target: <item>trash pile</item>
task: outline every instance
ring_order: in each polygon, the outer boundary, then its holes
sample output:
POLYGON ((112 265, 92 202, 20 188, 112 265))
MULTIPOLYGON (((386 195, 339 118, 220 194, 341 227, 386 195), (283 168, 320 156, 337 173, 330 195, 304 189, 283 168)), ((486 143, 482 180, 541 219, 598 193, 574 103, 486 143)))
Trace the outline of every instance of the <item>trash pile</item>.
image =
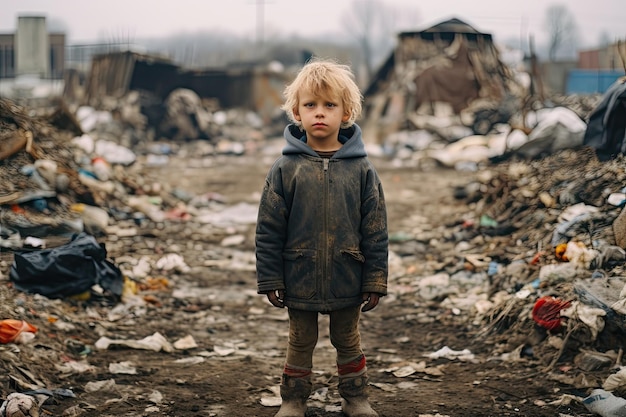
POLYGON ((502 361, 541 361, 546 376, 580 389, 602 388, 619 396, 626 394, 626 368, 622 367, 624 333, 626 329, 626 277, 623 270, 626 257, 626 159, 622 156, 601 163, 592 149, 563 150, 543 159, 529 160, 517 158, 483 167, 469 183, 455 190, 455 197, 469 208, 467 212, 439 229, 392 236, 393 268, 391 292, 401 300, 417 295, 424 302, 435 304, 467 319, 477 331, 476 339, 490 342, 492 359, 502 361), (432 251, 439 255, 433 260, 432 251))
MULTIPOLYGON (((170 343, 161 334, 135 343, 117 340, 113 323, 145 314, 146 310, 160 307, 164 291, 172 292, 172 278, 193 272, 179 252, 183 241, 172 242, 173 232, 189 226, 202 242, 214 242, 218 249, 209 254, 198 244, 193 248, 205 269, 217 265, 249 271, 254 269, 254 258, 235 249, 244 239, 242 232, 250 229, 256 220, 256 205, 240 202, 232 204, 223 196, 211 193, 196 195, 157 181, 151 170, 169 162, 168 158, 179 151, 176 143, 161 141, 148 142, 132 150, 120 143, 134 131, 124 122, 113 118, 107 111, 84 108, 75 115, 62 106, 57 111, 46 114, 0 99, 0 237, 0 318, 2 386, 13 388, 14 393, 3 392, 2 416, 35 415, 43 402, 76 396, 70 389, 54 389, 66 375, 93 371, 94 367, 83 360, 92 348, 80 341, 90 339, 96 331, 103 336, 95 348, 103 350, 126 344, 142 349, 188 350, 194 346, 189 337, 170 343), (38 332, 45 334, 46 360, 42 363, 58 369, 59 375, 41 373, 41 345, 33 340, 38 332)), ((216 145, 207 140, 189 144, 187 149, 194 157, 232 155, 241 152, 240 141, 232 140, 233 146, 216 145)), ((180 298, 185 299, 185 285, 179 284, 180 298)), ((112 373, 126 373, 124 369, 112 373)))
MULTIPOLYGON (((622 291, 626 282, 623 272, 626 246, 623 209, 626 202, 624 183, 626 176, 623 156, 601 163, 591 149, 563 151, 540 160, 501 163, 481 172, 477 180, 458 191, 458 198, 472 204, 474 216, 461 225, 457 235, 463 238, 457 249, 483 254, 482 262, 487 270, 490 297, 495 300, 504 294, 511 296, 510 305, 500 304, 502 311, 492 310, 489 314, 491 321, 488 333, 506 333, 511 315, 527 313, 533 304, 521 300, 540 300, 542 296, 553 296, 563 301, 558 308, 565 324, 559 323, 553 327, 534 317, 536 323, 547 330, 570 330, 581 317, 581 305, 594 306, 597 317, 585 320, 586 326, 569 336, 588 347, 606 351, 620 348, 620 334, 624 331, 626 295, 622 291)), ((555 360, 567 360, 569 349, 576 350, 581 346, 576 343, 565 347, 555 360)), ((516 320, 515 326, 523 325, 523 320, 516 320)))
POLYGON ((482 321, 485 327, 481 334, 499 345, 502 354, 508 351, 541 360, 549 376, 577 388, 603 388, 605 397, 592 392, 584 403, 587 408, 603 416, 614 415, 599 405, 601 399, 609 401, 613 395, 624 397, 626 393, 626 368, 622 367, 624 333, 626 329, 626 277, 623 270, 626 257, 625 171, 626 163, 623 155, 601 163, 593 150, 585 148, 577 151, 564 151, 538 161, 505 163, 481 174, 483 181, 469 186, 473 191, 467 190, 466 201, 475 201, 477 218, 470 229, 469 242, 485 239, 485 244, 470 248, 489 257, 488 275, 490 299, 494 304, 482 321), (560 364, 574 364, 575 372, 569 372, 560 364))
POLYGON ((401 130, 388 135, 382 145, 382 153, 418 167, 426 167, 435 163, 442 166, 459 170, 476 170, 479 166, 516 157, 527 160, 544 157, 565 149, 575 149, 583 146, 585 132, 587 125, 584 120, 593 108, 592 103, 599 102, 600 98, 582 97, 563 99, 561 104, 549 107, 543 106, 535 110, 522 112, 518 109, 509 122, 496 124, 492 129, 484 134, 474 134, 464 121, 462 116, 434 116, 415 113, 411 117, 416 128, 411 130, 401 130))
MULTIPOLYGON (((548 376, 578 388, 603 388, 586 399, 591 411, 608 392, 623 398, 626 385, 626 373, 621 366, 626 318, 626 278, 622 269, 626 258, 626 197, 624 156, 600 162, 592 150, 581 146, 585 125, 579 113, 562 106, 533 113, 535 128, 513 145, 490 147, 483 136, 477 146, 454 155, 454 146, 470 139, 440 141, 442 137, 466 138, 454 125, 428 120, 429 129, 398 133, 383 144, 379 155, 394 165, 413 166, 432 158, 449 167, 471 171, 467 184, 454 190, 456 200, 468 208, 462 215, 431 231, 406 223, 406 232, 391 236, 390 297, 410 304, 415 298, 449 311, 478 330, 478 339, 489 340, 493 359, 502 361, 541 360, 548 376)), ((187 223, 188 246, 200 257, 207 252, 200 242, 214 244, 202 267, 225 266, 233 270, 254 271, 254 255, 248 237, 256 220, 255 203, 229 204, 225 197, 213 194, 196 195, 154 180, 149 168, 169 164, 169 156, 183 149, 174 142, 157 140, 138 141, 151 130, 132 95, 105 110, 84 107, 72 111, 61 105, 45 116, 0 98, 0 228, 0 279, 9 281, 12 288, 0 286, 0 300, 17 290, 30 294, 0 304, 0 335, 5 343, 26 344, 41 329, 29 319, 47 317, 46 330, 89 332, 94 325, 102 337, 94 347, 103 350, 122 345, 157 351, 186 350, 195 344, 192 338, 181 338, 172 344, 158 332, 142 340, 117 340, 106 325, 72 321, 74 304, 88 301, 95 305, 86 311, 95 323, 139 315, 162 302, 155 293, 171 285, 168 274, 198 274, 179 253, 184 242, 171 242, 171 224, 187 223), (134 253, 122 255, 123 239, 135 239, 134 253), (162 237, 162 244, 155 244, 149 238, 162 237), (60 282, 53 280, 68 273, 60 282)), ((17 353, 0 348, 5 383, 15 388, 0 409, 2 417, 21 406, 35 408, 32 398, 72 397, 71 390, 52 390, 53 383, 19 361, 36 352, 25 348, 17 353)), ((260 146, 263 138, 252 126, 243 133, 223 119, 226 127, 218 135, 188 143, 185 149, 193 156, 241 155, 260 146)), ((89 347, 70 338, 50 341, 49 360, 57 361, 64 351, 81 352, 89 347)), ((62 373, 89 372, 87 361, 69 361, 59 366, 62 373)), ((207 355, 227 355, 238 350, 236 342, 216 345, 207 355)), ((178 115, 185 112, 186 94, 178 94, 178 115)), ((129 372, 128 364, 119 363, 119 372, 129 372)), ((217 111, 208 118, 217 123, 217 111)))
MULTIPOLYGON (((146 125, 139 114, 139 109, 127 103, 136 101, 132 92, 127 99, 119 101, 117 109, 99 110, 85 106, 77 108, 75 116, 67 107, 61 105, 51 114, 32 117, 28 110, 6 99, 0 99, 0 126, 2 133, 0 140, 0 160, 3 165, 0 173, 5 179, 0 186, 0 198, 3 225, 0 246, 10 248, 20 248, 26 235, 39 238, 50 235, 63 235, 85 231, 96 236, 105 236, 113 229, 119 229, 119 222, 125 220, 137 223, 147 219, 157 221, 180 215, 181 204, 187 197, 156 183, 138 170, 167 163, 168 156, 176 152, 176 144, 167 141, 145 140, 140 143, 138 138, 149 136, 146 125), (139 157, 142 163, 133 166, 139 157), (124 114, 116 119, 114 114, 124 114)), ((229 140, 220 135, 195 147, 201 155, 242 154, 246 149, 245 143, 257 141, 261 138, 257 134, 229 140)), ((219 120, 225 130, 235 128, 227 121, 238 118, 217 112, 211 115, 213 120, 219 120)), ((251 131, 253 123, 249 123, 246 132, 251 131)))

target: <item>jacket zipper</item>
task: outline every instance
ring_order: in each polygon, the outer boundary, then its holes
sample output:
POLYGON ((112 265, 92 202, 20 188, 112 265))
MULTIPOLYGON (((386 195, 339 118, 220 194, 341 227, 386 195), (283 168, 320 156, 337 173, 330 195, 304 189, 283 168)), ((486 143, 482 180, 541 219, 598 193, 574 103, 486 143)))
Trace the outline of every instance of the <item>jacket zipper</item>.
POLYGON ((329 279, 328 274, 329 268, 329 264, 328 255, 329 257, 328 239, 329 209, 329 158, 323 158, 324 186, 323 194, 324 198, 323 216, 324 220, 322 238, 323 236, 322 255, 323 264, 322 275, 322 296, 324 300, 328 299, 327 289, 330 287, 326 283, 329 279))

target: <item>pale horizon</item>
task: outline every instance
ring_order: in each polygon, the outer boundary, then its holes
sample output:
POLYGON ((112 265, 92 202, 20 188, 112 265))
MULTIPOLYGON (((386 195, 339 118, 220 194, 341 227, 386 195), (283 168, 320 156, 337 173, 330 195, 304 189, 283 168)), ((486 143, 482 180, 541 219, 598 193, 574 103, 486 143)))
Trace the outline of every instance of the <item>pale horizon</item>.
MULTIPOLYGON (((358 1, 326 0, 309 1, 289 0, 232 0, 225 2, 214 0, 197 1, 191 0, 164 1, 160 0, 110 0, 106 2, 87 2, 75 0, 3 0, 3 11, 0 15, 0 33, 14 32, 19 15, 45 15, 50 29, 61 29, 67 36, 66 44, 93 43, 115 39, 141 40, 167 37, 187 33, 216 32, 227 33, 251 39, 261 36, 269 39, 296 35, 303 38, 326 36, 347 37, 351 22, 346 21, 347 14, 358 1)), ((626 38, 626 8, 621 0, 546 2, 542 0, 527 0, 517 3, 489 0, 470 2, 463 0, 442 0, 420 3, 409 0, 388 0, 381 3, 395 11, 399 17, 394 27, 395 31, 421 30, 450 18, 461 19, 481 32, 490 33, 496 42, 502 43, 517 39, 525 45, 531 35, 539 45, 545 44, 548 32, 545 26, 546 9, 552 5, 563 4, 572 15, 577 25, 581 49, 598 46, 602 35, 610 41, 626 38)))

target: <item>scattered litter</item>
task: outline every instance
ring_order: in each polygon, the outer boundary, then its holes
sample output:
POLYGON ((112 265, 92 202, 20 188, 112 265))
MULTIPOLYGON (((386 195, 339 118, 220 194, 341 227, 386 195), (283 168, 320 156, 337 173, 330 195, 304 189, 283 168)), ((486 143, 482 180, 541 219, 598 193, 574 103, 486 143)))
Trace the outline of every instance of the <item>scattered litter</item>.
POLYGON ((457 359, 464 361, 471 361, 475 359, 475 355, 471 353, 471 351, 467 349, 464 349, 460 351, 454 350, 444 345, 444 347, 435 352, 428 354, 423 355, 431 359, 447 358, 452 360, 457 359))
POLYGON ((173 352, 174 350, 173 346, 159 333, 157 332, 140 340, 122 340, 112 339, 105 337, 101 337, 95 344, 96 349, 105 350, 114 347, 126 347, 143 350, 151 350, 157 352, 161 351, 168 352, 173 352))

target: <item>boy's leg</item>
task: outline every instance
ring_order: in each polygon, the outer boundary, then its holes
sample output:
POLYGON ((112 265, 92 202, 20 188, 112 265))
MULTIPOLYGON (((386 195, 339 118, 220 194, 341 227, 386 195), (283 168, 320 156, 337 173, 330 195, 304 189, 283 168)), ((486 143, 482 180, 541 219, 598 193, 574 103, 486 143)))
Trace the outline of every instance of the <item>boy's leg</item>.
POLYGON ((281 407, 275 417, 304 417, 306 410, 306 402, 312 390, 311 376, 312 372, 312 356, 318 337, 318 313, 298 310, 288 309, 290 327, 286 361, 283 372, 280 390, 282 401, 281 407))
POLYGON ((308 311, 288 309, 289 317, 289 336, 286 363, 299 368, 312 369, 312 359, 314 350, 318 340, 318 313, 313 311, 308 311))
POLYGON ((377 413, 373 410, 368 401, 367 396, 368 379, 366 361, 365 357, 361 348, 359 327, 360 311, 360 306, 337 311, 330 314, 330 332, 331 342, 337 350, 337 365, 339 377, 339 383, 338 390, 343 399, 342 404, 342 410, 349 417, 378 417, 377 413))

